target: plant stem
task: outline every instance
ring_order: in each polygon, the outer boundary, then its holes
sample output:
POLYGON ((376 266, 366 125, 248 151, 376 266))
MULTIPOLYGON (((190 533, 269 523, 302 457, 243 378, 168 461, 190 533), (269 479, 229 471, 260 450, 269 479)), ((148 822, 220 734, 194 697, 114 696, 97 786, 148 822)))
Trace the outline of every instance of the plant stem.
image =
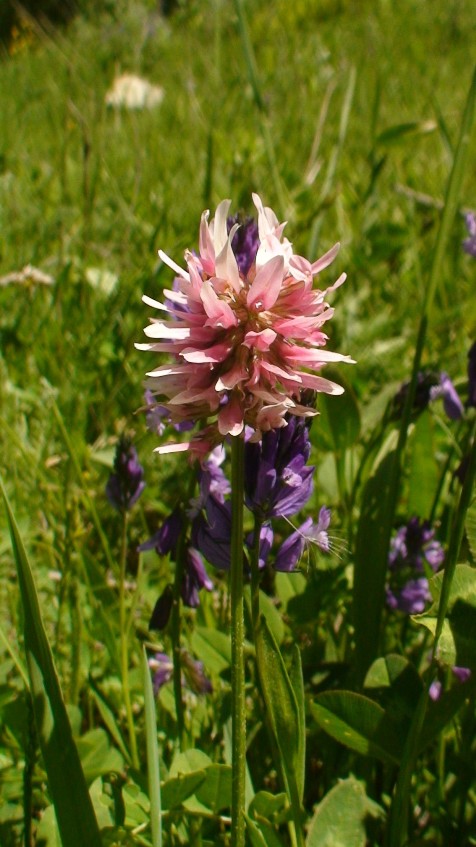
POLYGON ((129 687, 129 673, 128 628, 126 617, 126 600, 125 593, 127 550, 127 531, 128 515, 124 509, 122 515, 122 528, 120 558, 119 591, 120 648, 120 658, 123 698, 125 707, 132 762, 134 768, 139 769, 139 762, 134 722, 129 687))
POLYGON ((232 766, 231 841, 232 847, 244 847, 245 839, 245 820, 244 816, 245 794, 246 740, 245 694, 244 653, 243 564, 243 511, 244 489, 244 439, 239 436, 232 438, 231 459, 231 494, 232 516, 231 559, 230 590, 231 598, 231 640, 232 662, 231 670, 232 698, 232 766))

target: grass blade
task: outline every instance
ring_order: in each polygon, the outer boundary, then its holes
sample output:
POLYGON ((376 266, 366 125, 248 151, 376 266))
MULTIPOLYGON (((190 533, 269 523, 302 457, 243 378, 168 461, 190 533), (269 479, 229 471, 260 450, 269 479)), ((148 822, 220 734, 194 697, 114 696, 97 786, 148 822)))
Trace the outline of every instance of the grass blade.
POLYGON ((24 613, 24 637, 33 706, 38 734, 59 829, 64 847, 101 847, 101 838, 65 706, 51 651, 44 628, 31 569, 25 549, 1 479, 0 486, 4 498, 24 613))
POLYGON ((148 780, 150 804, 150 819, 152 835, 152 847, 162 847, 161 789, 160 784, 159 753, 157 738, 157 727, 154 695, 150 671, 145 650, 143 647, 142 662, 145 708, 145 723, 147 758, 148 780))

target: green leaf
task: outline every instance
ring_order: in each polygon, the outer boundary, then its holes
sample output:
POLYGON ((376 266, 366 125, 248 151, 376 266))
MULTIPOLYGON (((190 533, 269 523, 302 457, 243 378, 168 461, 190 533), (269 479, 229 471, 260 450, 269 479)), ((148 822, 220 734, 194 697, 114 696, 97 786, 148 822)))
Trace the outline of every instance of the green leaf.
POLYGON ((362 508, 358 525, 354 561, 353 613, 355 629, 355 638, 356 652, 355 661, 358 680, 363 679, 370 665, 378 655, 381 617, 385 599, 385 583, 387 572, 387 555, 393 515, 391 513, 391 488, 395 457, 395 453, 392 449, 382 458, 373 474, 368 480, 362 493, 362 508))
POLYGON ((476 499, 469 507, 466 513, 465 526, 466 535, 471 554, 474 560, 476 560, 476 499))
MULTIPOLYGON (((260 589, 259 593, 260 609, 264 615, 271 631, 278 644, 281 644, 284 639, 284 624, 281 616, 272 599, 260 589)), ((246 603, 251 615, 251 591, 250 586, 245 586, 244 593, 246 603)))
MULTIPOLYGON (((456 566, 450 589, 447 612, 438 646, 438 658, 441 662, 452 666, 456 665, 476 669, 476 569, 464 564, 460 564, 456 566)), ((439 600, 443 580, 444 572, 440 572, 431 579, 429 584, 434 603, 424 614, 412 616, 413 620, 429 629, 434 636, 436 631, 438 615, 439 600)))
MULTIPOLYGON (((195 774, 198 772, 205 772, 205 778, 206 780, 207 770, 212 764, 212 760, 201 750, 192 748, 181 753, 177 753, 174 758, 169 773, 172 778, 180 775, 195 774)), ((190 811, 198 813, 203 812, 209 812, 209 810, 197 797, 195 792, 182 801, 182 804, 190 811)), ((204 781, 200 780, 199 785, 204 781)))
POLYGON ((311 440, 321 450, 326 450, 341 454, 356 442, 360 434, 361 423, 358 403, 351 383, 343 372, 327 366, 325 376, 343 386, 345 390, 344 394, 338 397, 320 393, 318 406, 320 414, 316 424, 311 430, 311 440))
POLYGON ((88 681, 92 689, 92 695, 102 719, 105 725, 118 747, 125 760, 130 764, 131 762, 131 757, 125 743, 120 729, 113 712, 91 678, 88 681))
POLYGON ((123 758, 119 752, 110 746, 109 739, 104 729, 100 728, 96 728, 88 732, 77 740, 77 747, 86 781, 90 784, 98 777, 109 772, 114 771, 119 772, 123 770, 124 762, 123 758))
POLYGON ((258 667, 263 693, 275 740, 280 753, 281 761, 295 822, 299 825, 300 815, 300 803, 303 778, 303 760, 305 749, 305 738, 302 725, 302 714, 279 648, 268 626, 265 618, 261 615, 256 640, 256 651, 258 667))
POLYGON ((437 127, 437 123, 431 119, 427 121, 417 121, 398 124, 390 127, 383 131, 376 139, 376 143, 382 145, 388 145, 400 141, 401 138, 410 135, 418 135, 427 134, 434 131, 437 127))
POLYGON ((274 795, 266 791, 259 791, 254 797, 248 808, 248 812, 251 818, 258 820, 265 820, 271 824, 279 824, 289 819, 289 801, 287 796, 284 792, 277 795, 274 795))
POLYGON ((6 509, 24 613, 24 639, 33 705, 38 734, 59 829, 64 847, 101 847, 101 840, 92 804, 73 737, 51 651, 44 628, 30 565, 11 509, 3 485, 0 481, 6 509))
POLYGON ((203 662, 209 672, 218 675, 230 666, 231 658, 231 649, 230 640, 228 636, 216 629, 203 627, 196 627, 193 633, 191 641, 191 645, 194 652, 203 662))
POLYGON ((418 419, 415 425, 411 441, 411 450, 409 462, 408 494, 408 504, 407 508, 408 514, 426 516, 430 514, 433 502, 434 495, 438 482, 438 469, 435 458, 433 418, 427 409, 418 419))
POLYGON ((258 823, 254 821, 247 815, 245 815, 245 819, 247 832, 252 847, 284 847, 282 840, 279 837, 272 827, 265 822, 261 821, 258 823))
POLYGON ((297 744, 298 744, 297 757, 297 766, 295 772, 299 798, 302 804, 304 791, 305 773, 305 742, 306 738, 305 715, 305 701, 304 684, 300 651, 296 643, 293 647, 293 660, 290 666, 289 673, 291 683, 296 700, 298 711, 297 744))
POLYGON ((157 737, 157 724, 154 693, 149 665, 145 648, 143 646, 142 655, 142 669, 144 693, 145 717, 145 727, 147 758, 147 767, 150 809, 150 821, 153 847, 162 847, 162 818, 159 751, 157 737))
POLYGON ((388 699, 399 712, 411 718, 423 688, 421 679, 415 667, 404 657, 396 654, 389 654, 388 656, 379 658, 373 663, 367 674, 364 684, 364 688, 376 688, 389 689, 388 699))
POLYGON ((383 814, 382 809, 366 795, 364 784, 352 777, 341 781, 332 789, 327 794, 317 807, 311 822, 306 842, 306 847, 364 847, 367 843, 365 821, 368 816, 377 817, 383 814))
POLYGON ((198 787, 203 783, 206 777, 206 770, 204 769, 185 774, 181 774, 170 779, 163 783, 162 788, 162 802, 163 808, 168 810, 176 808, 193 795, 198 787))
POLYGON ((437 701, 430 701, 428 705, 427 711, 419 742, 419 751, 423 752, 426 747, 435 740, 445 727, 455 716, 459 710, 468 699, 468 698, 473 697, 476 689, 476 677, 474 672, 472 676, 465 684, 455 680, 451 689, 442 693, 437 701))
POLYGON ((201 783, 195 792, 196 799, 212 812, 217 813, 222 809, 231 807, 231 796, 232 770, 231 766, 223 764, 212 764, 205 769, 206 779, 201 783))
POLYGON ((401 754, 404 740, 398 726, 381 706, 360 694, 348 691, 331 691, 319 695, 311 706, 311 714, 322 729, 338 741, 356 752, 376 758, 387 763, 398 764, 401 754))

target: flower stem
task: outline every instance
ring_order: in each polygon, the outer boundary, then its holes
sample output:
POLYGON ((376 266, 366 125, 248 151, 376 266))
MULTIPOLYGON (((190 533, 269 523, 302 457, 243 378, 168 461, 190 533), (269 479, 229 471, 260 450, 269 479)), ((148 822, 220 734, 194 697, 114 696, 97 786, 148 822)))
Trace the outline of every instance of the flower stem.
POLYGON ((232 438, 231 457, 231 487, 232 521, 230 589, 231 599, 232 703, 232 766, 231 839, 232 847, 244 847, 245 839, 245 821, 244 816, 245 794, 246 740, 244 654, 243 561, 243 511, 244 489, 244 439, 238 436, 232 438))
POLYGON ((122 513, 122 529, 120 559, 119 592, 120 649, 120 658, 123 698, 126 712, 132 764, 134 768, 139 769, 139 762, 134 722, 129 687, 129 664, 128 635, 129 629, 126 618, 126 599, 125 594, 127 547, 127 513, 124 509, 122 513))

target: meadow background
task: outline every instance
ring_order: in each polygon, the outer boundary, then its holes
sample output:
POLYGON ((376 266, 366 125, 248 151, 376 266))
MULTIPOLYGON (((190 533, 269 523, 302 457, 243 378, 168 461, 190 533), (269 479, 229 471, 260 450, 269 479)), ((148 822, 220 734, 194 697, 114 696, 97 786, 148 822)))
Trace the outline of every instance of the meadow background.
MULTIPOLYGON (((333 413, 315 438, 317 479, 310 511, 332 507, 337 549, 308 588, 303 574, 278 580, 274 625, 284 653, 295 640, 302 649, 307 696, 344 682, 352 651, 351 594, 355 528, 363 508, 354 476, 388 402, 411 375, 416 338, 446 190, 476 58, 476 22, 472 0, 338 0, 232 4, 229 0, 178 3, 170 15, 146 1, 85 4, 67 26, 24 14, 0 50, 0 469, 37 582, 41 610, 88 781, 112 843, 149 844, 140 642, 168 651, 168 637, 147 632, 151 610, 168 577, 169 561, 149 552, 140 558, 135 548, 156 530, 181 493, 178 460, 152 454, 158 438, 145 429, 143 378, 149 359, 134 349, 149 316, 141 294, 157 298, 172 276, 156 256, 160 247, 180 264, 184 249, 196 245, 200 212, 229 196, 235 210, 252 212, 251 192, 256 190, 288 225, 286 232, 298 254, 316 258, 338 240, 343 244, 331 275, 347 271, 348 280, 336 297, 330 348, 350 354, 358 363, 343 374, 349 400, 341 407, 353 422, 341 445, 332 442, 333 413), (120 521, 104 495, 118 436, 132 434, 148 485, 129 520, 127 565, 134 608, 131 636, 130 677, 142 768, 124 775, 129 764, 120 683, 106 643, 118 637, 116 561, 120 550, 120 521), (104 100, 116 75, 134 73, 163 88, 163 102, 151 109, 113 108, 104 100), (51 284, 4 279, 30 264, 51 277, 51 284), (249 43, 239 22, 245 9, 249 43)), ((7 523, 0 515, 0 841, 2 845, 57 844, 48 786, 22 678, 23 615, 7 523)), ((445 250, 421 366, 448 373, 465 399, 467 353, 476 336, 475 260, 460 247, 466 235, 463 213, 476 210, 476 145, 473 137, 445 250)), ((463 705, 465 730, 452 722, 418 767, 411 807, 421 806, 410 844, 475 844, 474 693, 472 701, 463 705)), ((224 643, 209 634, 226 632, 222 605, 227 583, 209 567, 218 590, 185 618, 185 640, 213 679, 215 694, 188 701, 190 743, 215 761, 222 761, 229 663, 224 643)), ((310 723, 305 804, 308 816, 339 780, 354 774, 381 811, 362 805, 354 845, 383 844, 381 809, 388 810, 393 781, 310 723)), ((426 419, 414 452, 410 446, 398 508, 401 524, 415 513, 429 518, 445 457, 458 458, 458 432, 437 407, 426 419)), ((227 844, 219 802, 196 808, 187 797, 169 816, 165 836, 169 844, 227 844)), ((260 705, 250 701, 251 760, 258 778, 277 797, 280 783, 260 721, 260 705)), ((156 701, 163 774, 172 766, 175 730, 173 697, 165 686, 156 701)), ((418 626, 407 619, 388 622, 387 652, 423 652, 418 626)), ((286 813, 266 807, 271 823, 259 833, 268 847, 286 844, 286 813)), ((449 543, 454 486, 446 481, 437 513, 441 543, 449 543)))

